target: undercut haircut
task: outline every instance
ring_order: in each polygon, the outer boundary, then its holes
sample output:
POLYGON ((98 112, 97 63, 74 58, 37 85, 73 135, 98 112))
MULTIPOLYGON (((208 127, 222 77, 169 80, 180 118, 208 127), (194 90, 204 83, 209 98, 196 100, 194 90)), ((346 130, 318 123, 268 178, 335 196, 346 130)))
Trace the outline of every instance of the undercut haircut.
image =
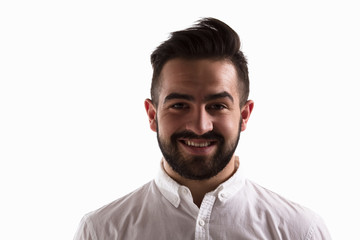
POLYGON ((165 63, 174 58, 181 58, 191 60, 205 59, 224 60, 230 61, 235 67, 238 77, 238 84, 240 100, 240 106, 243 106, 247 101, 249 93, 249 82, 247 62, 246 58, 240 49, 241 45, 240 39, 237 33, 225 23, 215 18, 202 18, 193 26, 184 30, 172 32, 168 40, 159 45, 151 55, 151 62, 153 69, 153 73, 151 87, 151 96, 153 104, 157 107, 158 106, 159 94, 161 86, 161 82, 160 78, 162 69, 164 67, 165 63))

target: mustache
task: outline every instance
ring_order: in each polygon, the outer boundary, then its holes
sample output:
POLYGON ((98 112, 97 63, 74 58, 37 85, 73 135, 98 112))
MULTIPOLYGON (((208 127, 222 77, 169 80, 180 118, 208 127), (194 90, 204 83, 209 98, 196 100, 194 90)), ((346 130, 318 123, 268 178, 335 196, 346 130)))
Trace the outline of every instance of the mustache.
POLYGON ((224 140, 224 137, 220 134, 213 131, 211 131, 201 135, 198 135, 191 131, 186 130, 181 132, 175 133, 171 136, 171 141, 173 141, 173 142, 180 138, 186 138, 197 139, 201 139, 214 140, 215 139, 221 142, 225 141, 224 140))

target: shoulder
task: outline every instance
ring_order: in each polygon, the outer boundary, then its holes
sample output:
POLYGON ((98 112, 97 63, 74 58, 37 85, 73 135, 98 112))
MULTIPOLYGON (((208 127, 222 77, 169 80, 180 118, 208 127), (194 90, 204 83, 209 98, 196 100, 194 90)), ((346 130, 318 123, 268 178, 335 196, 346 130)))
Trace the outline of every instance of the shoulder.
POLYGON ((127 226, 132 224, 131 222, 136 220, 136 215, 143 214, 144 210, 149 211, 148 205, 155 202, 158 191, 153 180, 143 186, 128 194, 96 210, 85 215, 80 224, 77 235, 87 236, 91 236, 91 238, 76 238, 79 239, 101 239, 106 238, 107 234, 114 234, 119 235, 121 230, 127 226))
POLYGON ((92 212, 87 215, 91 220, 96 221, 100 221, 112 219, 115 214, 116 217, 120 213, 124 214, 132 212, 137 209, 150 200, 152 196, 157 190, 153 181, 148 183, 128 194, 100 208, 92 212))
POLYGON ((271 228, 281 236, 288 236, 289 239, 294 239, 299 236, 305 236, 301 239, 330 239, 327 229, 320 216, 308 208, 289 200, 282 196, 259 185, 249 180, 246 180, 246 188, 248 197, 251 202, 249 205, 256 213, 258 217, 263 218, 262 220, 271 228), (326 238, 315 238, 318 236, 329 236, 326 238))
POLYGON ((282 215, 295 215, 299 214, 300 215, 311 216, 316 214, 307 208, 284 197, 279 194, 272 191, 253 182, 249 180, 246 180, 245 184, 247 192, 247 197, 256 204, 255 206, 261 209, 268 209, 277 213, 282 213, 282 215))

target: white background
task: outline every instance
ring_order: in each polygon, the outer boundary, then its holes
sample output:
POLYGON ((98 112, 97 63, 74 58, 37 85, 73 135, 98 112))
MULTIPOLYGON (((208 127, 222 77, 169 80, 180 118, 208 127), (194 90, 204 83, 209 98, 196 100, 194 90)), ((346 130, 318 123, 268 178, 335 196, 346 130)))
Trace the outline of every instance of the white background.
POLYGON ((168 37, 170 32, 188 27, 201 17, 215 17, 221 19, 238 32, 242 41, 242 49, 248 58, 251 83, 251 97, 256 104, 247 129, 242 135, 237 151, 248 178, 288 198, 312 209, 323 217, 334 239, 354 239, 358 237, 360 207, 358 163, 359 159, 359 75, 359 13, 355 1, 167 1, 83 1, 76 0, 50 1, 5 1, 0 4, 0 239, 72 239, 81 218, 84 214, 120 197, 152 179, 157 173, 161 156, 154 133, 150 131, 143 105, 144 98, 148 98, 152 71, 149 57, 154 48, 168 37))

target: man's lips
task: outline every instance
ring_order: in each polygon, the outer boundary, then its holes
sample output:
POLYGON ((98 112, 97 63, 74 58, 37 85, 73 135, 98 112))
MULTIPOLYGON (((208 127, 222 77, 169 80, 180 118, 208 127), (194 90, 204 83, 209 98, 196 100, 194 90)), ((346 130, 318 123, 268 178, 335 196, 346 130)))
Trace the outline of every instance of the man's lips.
POLYGON ((216 144, 217 141, 216 140, 200 139, 188 139, 180 138, 179 141, 184 145, 188 147, 201 148, 206 148, 215 144, 216 144))

